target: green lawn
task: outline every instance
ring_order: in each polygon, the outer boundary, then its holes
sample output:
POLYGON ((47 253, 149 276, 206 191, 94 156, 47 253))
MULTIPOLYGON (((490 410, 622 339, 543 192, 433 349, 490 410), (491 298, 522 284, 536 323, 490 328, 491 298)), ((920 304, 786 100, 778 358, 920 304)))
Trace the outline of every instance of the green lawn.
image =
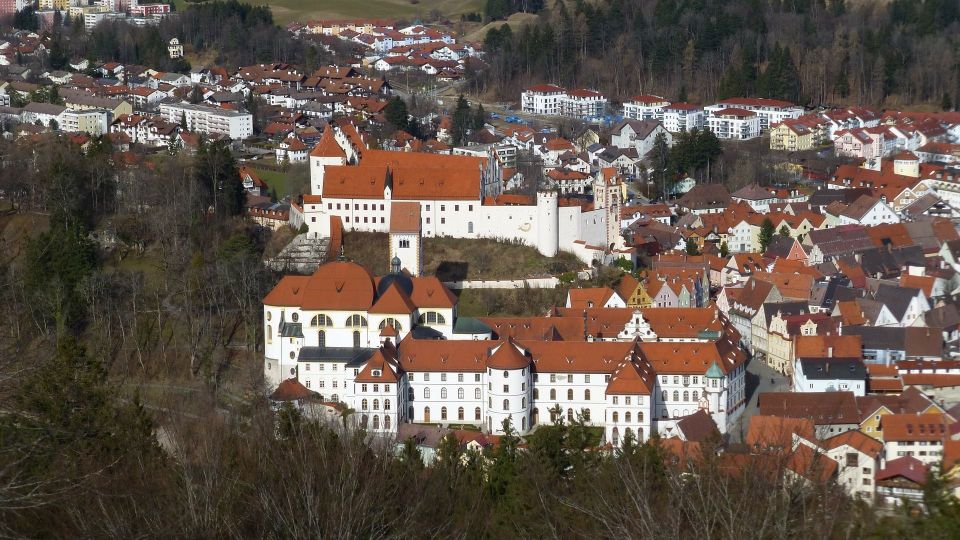
POLYGON ((270 6, 273 12, 275 22, 282 25, 292 21, 306 22, 315 19, 354 18, 399 18, 406 19, 425 18, 434 10, 438 10, 441 14, 458 19, 460 14, 470 12, 483 12, 484 0, 421 0, 414 2, 410 0, 272 0, 250 0, 250 3, 270 6))
POLYGON ((275 191, 278 197, 281 198, 288 194, 287 181, 287 174, 283 172, 264 169, 254 169, 257 175, 267 183, 271 191, 275 191))

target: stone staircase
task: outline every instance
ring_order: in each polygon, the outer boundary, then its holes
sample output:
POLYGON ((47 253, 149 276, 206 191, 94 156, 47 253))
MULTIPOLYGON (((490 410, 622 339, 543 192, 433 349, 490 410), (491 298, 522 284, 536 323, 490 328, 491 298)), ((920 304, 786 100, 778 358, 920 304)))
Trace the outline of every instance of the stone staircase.
POLYGON ((321 264, 327 261, 327 254, 329 242, 329 238, 308 237, 308 234, 300 234, 293 239, 277 256, 264 262, 268 267, 283 273, 300 274, 310 274, 321 264))

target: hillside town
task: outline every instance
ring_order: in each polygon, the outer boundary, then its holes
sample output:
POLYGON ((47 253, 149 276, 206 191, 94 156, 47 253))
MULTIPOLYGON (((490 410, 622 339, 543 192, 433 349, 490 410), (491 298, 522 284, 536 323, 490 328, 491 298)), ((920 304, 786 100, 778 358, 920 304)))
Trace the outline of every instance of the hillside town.
MULTIPOLYGON (((697 103, 646 94, 624 98, 547 81, 527 87, 509 104, 470 94, 469 79, 489 66, 483 43, 466 40, 445 25, 380 18, 304 21, 281 27, 290 39, 311 44, 324 55, 312 63, 278 60, 236 66, 198 61, 186 35, 165 40, 166 62, 191 62, 180 72, 108 59, 68 58, 54 70, 49 58, 59 45, 49 31, 15 29, 0 35, 0 131, 4 144, 38 162, 48 144, 107 157, 114 195, 136 214, 159 205, 138 200, 131 170, 164 170, 164 160, 212 159, 222 150, 229 178, 210 173, 211 201, 201 206, 190 227, 207 229, 234 185, 240 193, 238 220, 263 244, 285 238, 248 273, 270 272, 249 333, 259 393, 279 417, 296 413, 343 433, 354 431, 400 455, 414 447, 425 467, 441 462, 444 441, 454 437, 463 451, 486 455, 516 438, 521 452, 536 432, 576 425, 591 431, 590 453, 615 456, 637 445, 659 445, 672 468, 718 459, 726 468, 765 470, 770 460, 783 459, 781 482, 838 487, 851 498, 883 509, 925 504, 934 478, 960 498, 960 112, 877 109, 866 106, 809 106, 749 94, 697 103), (536 260, 572 259, 577 271, 532 274, 518 262, 513 276, 448 279, 433 270, 429 240, 454 239, 465 252, 482 241, 523 248, 536 260), (461 294, 470 289, 557 290, 565 300, 546 306, 529 305, 525 314, 467 312, 461 294), (386 237, 376 268, 353 256, 356 244, 386 237), (763 155, 769 166, 747 179, 729 164, 763 155), (304 186, 289 189, 298 174, 304 186)), ((45 29, 66 14, 90 30, 114 18, 143 28, 171 15, 170 5, 169 4, 40 2, 36 14, 45 29)), ((4 213, 26 212, 36 194, 21 184, 0 192, 4 213)), ((128 242, 131 253, 147 248, 122 237, 120 219, 88 235, 100 247, 128 242)), ((141 313, 163 310, 169 299, 157 293, 141 313)), ((202 242, 192 239, 191 266, 203 265, 202 242)), ((21 3, 0 3, 0 15, 23 11, 21 3)), ((223 241, 218 254, 249 249, 223 241)), ((136 335, 166 335, 162 324, 136 335)), ((174 176, 163 190, 181 190, 174 176)), ((206 331, 196 322, 190 340, 206 331)))

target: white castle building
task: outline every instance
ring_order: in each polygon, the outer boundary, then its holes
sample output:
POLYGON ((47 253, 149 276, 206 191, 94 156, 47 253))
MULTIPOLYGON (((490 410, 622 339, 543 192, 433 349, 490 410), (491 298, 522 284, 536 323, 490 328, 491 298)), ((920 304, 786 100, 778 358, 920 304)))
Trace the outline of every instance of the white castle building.
POLYGON ((354 126, 345 123, 327 128, 309 157, 311 172, 311 194, 304 196, 304 213, 310 236, 321 238, 330 236, 330 217, 337 216, 346 230, 389 232, 392 215, 400 202, 407 213, 412 205, 419 205, 420 233, 424 236, 446 236, 458 238, 489 238, 520 242, 534 247, 545 256, 555 256, 558 250, 570 251, 587 263, 624 246, 619 227, 622 185, 614 169, 604 169, 598 173, 593 184, 595 200, 593 208, 585 204, 562 204, 554 192, 540 192, 525 204, 515 204, 517 197, 501 197, 502 179, 497 159, 368 149, 354 126))
POLYGON ((670 436, 679 420, 700 411, 707 412, 723 433, 737 420, 745 405, 745 355, 736 345, 740 335, 716 308, 597 308, 576 316, 530 317, 518 322, 521 328, 574 322, 583 326, 582 340, 563 340, 556 331, 522 336, 501 335, 480 320, 458 317, 456 297, 435 277, 415 277, 401 270, 399 258, 394 257, 389 275, 377 277, 357 264, 340 260, 320 266, 311 276, 285 276, 264 299, 264 377, 270 390, 292 379, 315 393, 319 401, 341 403, 352 410, 358 424, 376 433, 392 434, 400 423, 474 424, 489 433, 502 433, 506 418, 523 435, 541 425, 582 417, 588 424, 604 427, 606 441, 616 446, 629 431, 642 442, 655 430, 670 436), (595 324, 605 329, 601 338, 586 326, 595 324))

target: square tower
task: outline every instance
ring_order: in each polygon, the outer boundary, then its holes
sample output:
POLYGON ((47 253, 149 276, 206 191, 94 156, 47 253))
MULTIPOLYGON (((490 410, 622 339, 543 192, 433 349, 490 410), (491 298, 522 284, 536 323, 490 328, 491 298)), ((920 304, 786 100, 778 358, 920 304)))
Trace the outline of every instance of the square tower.
POLYGON ((422 272, 422 243, 420 202, 393 202, 390 207, 389 252, 392 271, 395 264, 400 265, 396 270, 406 269, 412 276, 419 276, 422 272))

